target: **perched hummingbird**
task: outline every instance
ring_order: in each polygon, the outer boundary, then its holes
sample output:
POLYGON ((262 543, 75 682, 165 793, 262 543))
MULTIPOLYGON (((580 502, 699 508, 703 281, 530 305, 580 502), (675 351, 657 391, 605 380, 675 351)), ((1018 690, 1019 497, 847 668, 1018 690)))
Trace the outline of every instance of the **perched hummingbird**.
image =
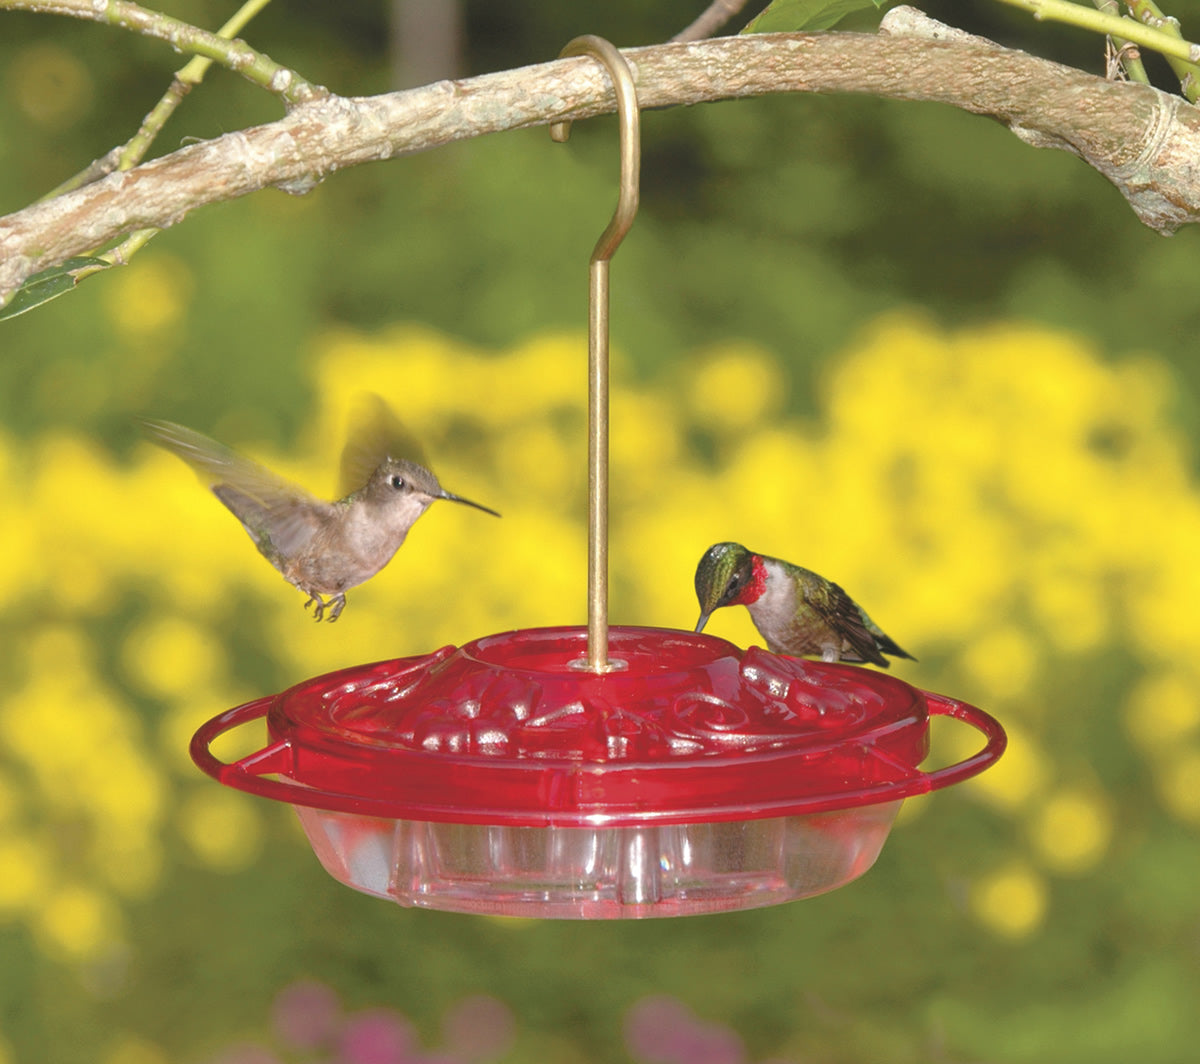
POLYGON ((714 609, 735 604, 745 604, 756 627, 773 653, 797 656, 819 656, 824 661, 870 662, 886 668, 889 664, 883 654, 913 659, 881 630, 841 587, 808 570, 776 558, 750 552, 740 544, 729 542, 712 545, 699 562, 695 576, 695 586, 701 612, 695 631, 702 631, 714 609))
POLYGON ((200 433, 174 423, 148 420, 141 422, 151 440, 183 459, 205 479, 218 499, 237 517, 259 550, 286 579, 309 596, 304 606, 314 605, 315 620, 335 621, 344 609, 346 590, 367 580, 387 565, 416 521, 437 498, 462 503, 500 517, 495 511, 442 489, 436 476, 423 464, 396 455, 418 453, 383 400, 374 395, 366 401, 342 456, 342 485, 346 496, 335 502, 322 501, 296 485, 200 433))

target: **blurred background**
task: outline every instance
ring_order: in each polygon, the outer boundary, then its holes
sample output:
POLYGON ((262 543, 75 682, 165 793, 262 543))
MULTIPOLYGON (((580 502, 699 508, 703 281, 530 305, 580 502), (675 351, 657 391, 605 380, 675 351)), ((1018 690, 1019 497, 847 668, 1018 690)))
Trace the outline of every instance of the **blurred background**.
MULTIPOLYGON (((732 538, 838 580, 918 662, 894 666, 901 679, 984 706, 1009 729, 1010 753, 978 781, 909 803, 873 871, 824 898, 741 914, 634 923, 532 922, 410 911, 348 891, 321 871, 288 808, 226 790, 192 768, 185 750, 194 727, 223 709, 339 666, 427 651, 501 630, 584 621, 586 258, 616 199, 613 119, 579 123, 567 147, 533 129, 339 174, 304 198, 273 191, 199 211, 117 269, 0 329, 0 1063, 73 1064, 397 1064, 402 1061, 904 1064, 923 1062, 1181 1062, 1200 1044, 1200 676, 1197 302, 1192 290, 1200 233, 1164 238, 1140 226, 1116 190, 1072 156, 1026 148, 998 124, 934 105, 801 95, 646 114, 642 212, 613 265, 612 621, 691 628, 694 564, 711 543, 732 538), (463 507, 434 507, 382 575, 356 591, 337 626, 321 625, 182 464, 140 441, 136 416, 169 418, 208 432, 330 496, 352 396, 380 392, 423 440, 444 485, 505 513, 500 523, 463 507)), ((364 94, 547 60, 582 31, 628 46, 666 40, 705 6, 700 0, 460 3, 274 2, 242 36, 337 93, 364 94)), ((0 214, 21 208, 132 134, 182 61, 163 46, 94 24, 8 12, 0 16, 0 214)), ((1102 73, 1102 42, 981 0, 925 8, 967 29, 1102 73)), ((167 125, 156 152, 278 117, 272 98, 216 68, 167 125)), ((179 0, 165 10, 215 29, 235 8, 217 0, 179 0)), ((744 611, 722 610, 708 629, 745 646, 759 641, 744 611)), ((934 733, 944 757, 967 752, 977 741, 946 723, 934 733)), ((1200 3, 1174 0, 1186 36, 1200 35, 1200 3)))

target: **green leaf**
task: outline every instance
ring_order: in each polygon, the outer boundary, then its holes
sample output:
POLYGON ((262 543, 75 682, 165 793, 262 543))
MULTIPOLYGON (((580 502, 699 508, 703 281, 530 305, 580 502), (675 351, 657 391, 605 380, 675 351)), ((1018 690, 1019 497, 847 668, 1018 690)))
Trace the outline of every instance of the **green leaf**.
POLYGON ((872 6, 880 9, 888 0, 774 0, 771 4, 748 24, 741 33, 790 32, 805 30, 824 30, 830 28, 847 15, 872 6))
POLYGON ((60 296, 73 289, 78 281, 91 274, 109 268, 112 264, 102 259, 89 256, 78 256, 30 276, 14 294, 8 304, 0 309, 0 320, 13 318, 60 296))

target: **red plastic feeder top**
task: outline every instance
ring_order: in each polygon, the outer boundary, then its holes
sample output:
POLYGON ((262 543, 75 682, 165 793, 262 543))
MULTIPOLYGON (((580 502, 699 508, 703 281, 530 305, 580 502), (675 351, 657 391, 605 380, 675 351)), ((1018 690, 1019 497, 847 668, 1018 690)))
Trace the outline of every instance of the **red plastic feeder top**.
POLYGON ((615 627, 609 631, 610 673, 581 670, 588 636, 584 628, 534 629, 486 637, 463 646, 334 672, 228 711, 204 725, 193 738, 192 756, 201 768, 229 786, 294 804, 324 867, 349 886, 408 905, 522 916, 634 917, 712 912, 771 904, 831 890, 867 871, 877 856, 903 798, 949 785, 980 772, 1002 754, 1006 737, 996 720, 976 708, 931 694, 873 670, 746 651, 716 637, 663 629, 615 627), (930 715, 951 715, 982 731, 988 742, 978 754, 952 766, 924 773, 930 715), (266 715, 269 744, 232 764, 215 760, 208 746, 221 732, 266 715))

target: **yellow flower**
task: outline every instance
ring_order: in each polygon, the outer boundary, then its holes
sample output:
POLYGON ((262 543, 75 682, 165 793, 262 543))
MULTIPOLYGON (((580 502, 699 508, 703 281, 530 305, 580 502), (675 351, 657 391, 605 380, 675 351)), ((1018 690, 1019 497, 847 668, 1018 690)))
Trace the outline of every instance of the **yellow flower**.
POLYGON ((70 50, 46 41, 27 45, 12 58, 8 72, 8 88, 20 108, 32 121, 52 129, 68 127, 86 114, 90 107, 94 91, 93 81, 87 68, 70 50))
POLYGON ((767 352, 748 344, 731 343, 715 347, 688 361, 680 371, 685 381, 690 414, 697 424, 722 432, 742 432, 763 424, 782 406, 783 384, 780 369, 767 352))
POLYGON ((144 692, 160 698, 175 698, 186 696, 190 691, 220 681, 225 664, 223 647, 210 630, 178 616, 158 616, 145 621, 126 638, 123 648, 123 660, 127 673, 144 692))
POLYGON ((112 947, 121 937, 118 913, 106 896, 83 884, 68 884, 51 891, 39 907, 37 914, 37 927, 43 946, 53 954, 74 960, 85 960, 97 957, 112 947))
POLYGON ((186 311, 194 285, 190 268, 183 259, 157 250, 136 257, 129 265, 115 272, 110 285, 105 289, 109 316, 118 332, 127 339, 138 340, 161 337, 178 326, 186 311))
POLYGON ((1197 680, 1177 667, 1169 671, 1150 674, 1142 678, 1130 694, 1125 708, 1125 720, 1127 729, 1136 742, 1152 754, 1176 748, 1180 741, 1194 734, 1200 726, 1200 692, 1197 688, 1197 680))
POLYGON ((1031 828, 1034 850, 1045 867, 1060 874, 1077 875, 1089 871, 1105 856, 1113 830, 1112 815, 1103 796, 1091 789, 1064 789, 1048 796, 1035 811, 1031 828))
POLYGON ((1163 762, 1155 768, 1155 781, 1161 800, 1171 814, 1180 820, 1200 827, 1200 749, 1190 746, 1163 756, 1163 762))
POLYGON ((983 877, 973 884, 970 897, 970 907, 973 914, 984 926, 1003 937, 1015 939, 1024 938, 1036 931, 1044 920, 1048 902, 1048 893, 1045 881, 1032 869, 1019 862, 983 877))
POLYGON ((258 856, 262 841, 262 825, 260 816, 252 804, 254 799, 214 785, 205 785, 182 804, 178 815, 181 834, 198 858, 207 865, 219 871, 232 872, 249 865, 258 856))
POLYGON ((980 684, 992 699, 1011 699, 1027 691, 1035 675, 1038 659, 1038 655, 1028 633, 1014 626, 1008 626, 976 636, 962 654, 962 665, 970 679, 980 684))
POLYGON ((0 919, 20 911, 32 910, 49 888, 52 880, 47 851, 28 837, 0 835, 0 919))

